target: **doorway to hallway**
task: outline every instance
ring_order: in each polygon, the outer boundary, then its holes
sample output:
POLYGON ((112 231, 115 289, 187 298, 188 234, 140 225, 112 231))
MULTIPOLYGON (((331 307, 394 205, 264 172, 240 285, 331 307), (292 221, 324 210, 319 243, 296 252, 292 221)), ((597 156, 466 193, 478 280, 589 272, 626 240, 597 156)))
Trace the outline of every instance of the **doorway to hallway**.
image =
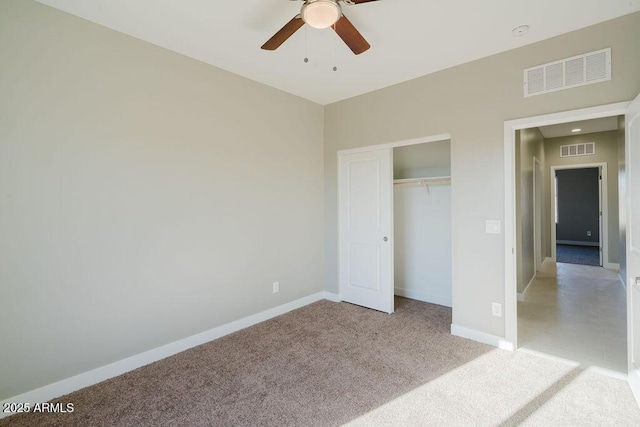
POLYGON ((552 198, 554 229, 551 237, 552 243, 555 247, 555 256, 551 255, 556 262, 596 266, 603 266, 603 253, 607 242, 603 237, 607 230, 603 228, 603 217, 609 218, 607 212, 608 202, 607 197, 603 198, 603 186, 606 186, 606 163, 597 167, 589 167, 581 168, 574 165, 570 168, 551 167, 551 172, 553 183, 553 194, 552 198))
POLYGON ((615 116, 595 122, 566 123, 563 127, 543 126, 518 130, 515 137, 516 261, 518 302, 516 307, 518 348, 563 358, 587 366, 594 366, 621 373, 625 372, 627 358, 626 343, 626 294, 615 268, 621 256, 618 228, 618 173, 619 143, 625 136, 619 117, 615 116), (588 133, 571 131, 580 128, 588 128, 594 131, 588 133))

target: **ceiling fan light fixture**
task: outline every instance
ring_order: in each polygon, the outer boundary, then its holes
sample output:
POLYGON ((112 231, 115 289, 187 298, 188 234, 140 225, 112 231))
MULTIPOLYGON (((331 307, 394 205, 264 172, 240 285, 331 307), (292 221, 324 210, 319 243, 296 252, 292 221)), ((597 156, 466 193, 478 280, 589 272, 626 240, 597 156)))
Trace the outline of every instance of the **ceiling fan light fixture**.
POLYGON ((320 29, 328 28, 337 22, 340 18, 342 14, 340 6, 336 0, 315 0, 313 1, 308 1, 303 4, 301 11, 301 16, 304 22, 315 28, 320 29))

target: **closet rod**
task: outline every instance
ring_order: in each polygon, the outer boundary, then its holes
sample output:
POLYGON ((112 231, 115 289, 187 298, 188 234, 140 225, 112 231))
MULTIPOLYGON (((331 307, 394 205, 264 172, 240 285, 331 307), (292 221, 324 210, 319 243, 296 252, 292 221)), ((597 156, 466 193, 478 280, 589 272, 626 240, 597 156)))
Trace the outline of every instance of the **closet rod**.
POLYGON ((404 184, 415 184, 417 183, 422 184, 422 183, 426 184, 451 183, 451 176, 444 176, 442 177, 436 177, 420 178, 398 179, 394 180, 394 185, 397 184, 399 185, 404 184))

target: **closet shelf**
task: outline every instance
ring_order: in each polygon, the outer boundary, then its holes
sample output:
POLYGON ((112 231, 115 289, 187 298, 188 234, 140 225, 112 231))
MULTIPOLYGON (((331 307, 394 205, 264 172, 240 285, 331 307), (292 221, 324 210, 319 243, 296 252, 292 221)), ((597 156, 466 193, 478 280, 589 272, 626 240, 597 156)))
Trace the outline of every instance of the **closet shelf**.
POLYGON ((451 183, 451 176, 441 176, 439 177, 431 177, 417 178, 399 179, 395 179, 393 184, 430 184, 447 183, 451 183))

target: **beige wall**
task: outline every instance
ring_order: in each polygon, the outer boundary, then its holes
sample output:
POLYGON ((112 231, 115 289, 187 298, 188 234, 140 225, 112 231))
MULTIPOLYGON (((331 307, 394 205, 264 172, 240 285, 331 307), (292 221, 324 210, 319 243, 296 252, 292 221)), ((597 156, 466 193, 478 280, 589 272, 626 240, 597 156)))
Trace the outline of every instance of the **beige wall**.
POLYGON ((323 201, 323 107, 33 2, 4 0, 0 7, 0 400, 314 293, 322 291, 323 201), (272 281, 280 280, 280 293, 272 294, 272 281))
POLYGON ((640 53, 634 40, 640 40, 640 12, 541 42, 459 66, 327 106, 325 110, 325 272, 325 289, 337 292, 337 152, 341 150, 446 133, 451 133, 453 206, 453 323, 497 336, 504 336, 504 318, 491 316, 491 302, 504 303, 504 282, 505 254, 504 235, 485 234, 485 219, 504 219, 504 120, 631 100, 640 92, 640 53), (523 98, 522 69, 610 46, 612 50, 613 76, 612 81, 531 97, 523 98))
POLYGON ((491 302, 504 302, 504 236, 484 234, 484 219, 504 219, 503 124, 505 120, 632 99, 640 90, 640 57, 634 40, 640 39, 639 13, 334 104, 325 108, 38 4, 20 0, 0 1, 0 254, 0 361, 0 400, 321 290, 324 242, 324 289, 337 292, 337 244, 336 163, 338 150, 451 132, 453 195, 453 322, 459 325, 500 336, 504 335, 504 319, 491 316, 491 302), (613 81, 527 98, 522 97, 522 70, 527 67, 609 46, 613 47, 613 81), (280 294, 270 293, 273 280, 280 280, 280 294))
POLYGON ((444 140, 427 143, 393 148, 393 175, 394 179, 400 179, 450 176, 451 172, 450 161, 450 140, 444 140))
MULTIPOLYGON (((540 163, 544 183, 544 168, 545 162, 544 137, 538 128, 519 130, 516 140, 516 160, 516 222, 519 226, 516 231, 517 281, 517 292, 522 292, 532 279, 536 271, 534 250, 535 246, 534 225, 535 218, 534 213, 534 179, 533 166, 535 157, 540 163)), ((545 248, 545 241, 542 239, 542 247, 545 248)))
MULTIPOLYGON (((550 177, 550 168, 554 166, 560 166, 599 163, 607 163, 608 222, 608 237, 609 259, 603 262, 608 263, 619 263, 619 226, 618 215, 619 211, 618 192, 618 130, 614 131, 603 132, 557 138, 545 139, 546 174, 550 177), (590 156, 560 157, 560 146, 581 143, 586 142, 596 142, 596 154, 590 156)), ((551 187, 552 183, 549 177, 547 188, 547 205, 551 206, 550 198, 554 194, 551 187)), ((547 210, 547 222, 552 227, 551 211, 547 210)), ((548 236, 552 229, 548 228, 548 236)))

